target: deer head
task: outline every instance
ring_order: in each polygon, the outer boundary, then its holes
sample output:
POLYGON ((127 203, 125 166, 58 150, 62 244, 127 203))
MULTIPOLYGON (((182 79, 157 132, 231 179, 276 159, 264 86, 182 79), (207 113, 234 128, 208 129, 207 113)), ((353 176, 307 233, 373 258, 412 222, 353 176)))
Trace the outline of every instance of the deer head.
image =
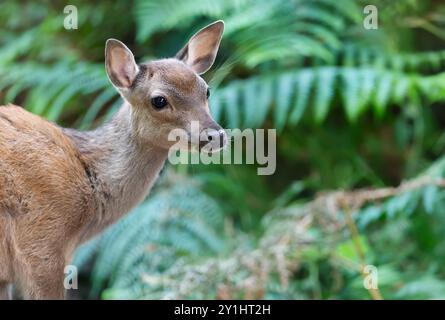
POLYGON ((188 149, 193 148, 201 149, 204 144, 212 143, 212 151, 222 148, 227 142, 225 131, 211 118, 209 106, 209 87, 200 75, 206 72, 214 63, 224 29, 223 21, 217 21, 198 31, 178 53, 174 58, 164 59, 137 64, 131 51, 120 41, 110 38, 106 43, 105 60, 107 73, 111 82, 121 95, 131 106, 131 118, 133 134, 142 141, 149 143, 158 147, 167 149, 178 144, 168 139, 169 133, 176 129, 181 129, 187 134, 182 140, 186 142, 179 147, 188 149), (199 132, 191 132, 191 122, 199 123, 199 132), (208 140, 203 141, 202 136, 208 140), (192 141, 198 141, 197 145, 192 141))

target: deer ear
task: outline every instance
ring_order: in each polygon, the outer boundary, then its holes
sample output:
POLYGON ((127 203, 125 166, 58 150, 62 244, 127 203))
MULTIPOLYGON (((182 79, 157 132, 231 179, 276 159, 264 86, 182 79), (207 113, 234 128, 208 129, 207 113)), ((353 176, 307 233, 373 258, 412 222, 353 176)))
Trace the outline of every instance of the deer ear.
POLYGON ((139 70, 132 53, 123 43, 115 39, 109 39, 106 41, 105 58, 106 72, 111 82, 118 88, 129 88, 133 83, 139 70))
POLYGON ((224 22, 220 20, 209 25, 197 32, 181 50, 177 53, 176 58, 181 60, 193 69, 196 73, 201 74, 205 73, 211 67, 215 60, 224 29, 224 22))

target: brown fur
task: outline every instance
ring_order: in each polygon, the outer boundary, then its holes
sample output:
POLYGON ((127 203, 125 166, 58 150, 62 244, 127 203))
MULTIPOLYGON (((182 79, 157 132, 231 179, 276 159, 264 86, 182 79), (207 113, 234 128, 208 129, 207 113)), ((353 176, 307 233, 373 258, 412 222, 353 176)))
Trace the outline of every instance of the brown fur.
POLYGON ((20 286, 32 287, 25 293, 28 298, 39 297, 49 297, 56 282, 58 283, 57 287, 63 289, 60 285, 63 280, 63 270, 66 260, 59 257, 73 250, 74 244, 70 240, 87 219, 87 214, 97 207, 92 196, 93 192, 81 155, 71 140, 56 126, 15 106, 0 107, 0 236, 0 282, 18 281, 20 286))
MULTIPOLYGON (((168 133, 175 128, 187 129, 192 120, 199 121, 204 129, 212 128, 221 129, 211 118, 206 97, 207 85, 196 73, 192 66, 175 59, 167 59, 136 66, 132 53, 118 40, 108 40, 106 52, 106 66, 109 78, 126 101, 112 120, 94 131, 84 132, 59 127, 14 105, 0 106, 0 299, 9 298, 8 285, 14 282, 26 298, 43 299, 64 298, 64 268, 68 263, 76 247, 116 221, 144 199, 155 181, 167 157, 168 149, 173 143, 167 140, 168 133), (157 111, 152 105, 149 98, 161 94, 170 102, 166 108, 157 111)), ((222 21, 199 32, 220 37, 222 32, 222 21)), ((201 46, 199 53, 193 52, 187 56, 206 56, 218 48, 201 46)), ((200 65, 200 69, 210 67, 209 63, 200 65)), ((219 38, 208 43, 219 45, 219 38)))

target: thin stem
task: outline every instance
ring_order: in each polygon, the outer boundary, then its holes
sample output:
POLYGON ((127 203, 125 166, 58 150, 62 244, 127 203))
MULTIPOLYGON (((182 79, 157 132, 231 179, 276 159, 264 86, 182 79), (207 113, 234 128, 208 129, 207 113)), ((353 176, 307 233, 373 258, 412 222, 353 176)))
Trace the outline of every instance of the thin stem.
MULTIPOLYGON (((365 273, 365 266, 367 265, 366 260, 365 253, 362 245, 360 241, 360 234, 356 225, 352 217, 351 211, 349 206, 344 203, 342 203, 343 210, 345 214, 346 223, 351 234, 351 236, 357 256, 359 257, 360 263, 360 267, 361 275, 365 281, 368 275, 365 273)), ((373 300, 383 300, 383 296, 378 288, 367 288, 367 289, 371 296, 373 300)))

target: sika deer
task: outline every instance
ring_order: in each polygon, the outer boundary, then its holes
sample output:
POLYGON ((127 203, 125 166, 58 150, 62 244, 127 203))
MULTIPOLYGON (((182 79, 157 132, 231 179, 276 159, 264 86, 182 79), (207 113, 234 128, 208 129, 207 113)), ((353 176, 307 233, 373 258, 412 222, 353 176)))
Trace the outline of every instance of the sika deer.
MULTIPOLYGON (((167 157, 169 148, 175 143, 167 138, 170 131, 177 128, 189 130, 191 121, 199 121, 200 127, 209 133, 220 149, 226 142, 225 133, 209 114, 208 97, 208 86, 199 75, 207 71, 214 62, 224 28, 223 21, 217 21, 196 33, 175 58, 159 60, 137 65, 131 52, 123 43, 113 39, 106 41, 105 64, 109 79, 124 99, 123 105, 111 121, 93 131, 85 132, 62 128, 22 109, 12 105, 0 107, 0 298, 8 298, 8 286, 14 283, 27 299, 64 299, 64 268, 69 262, 75 248, 116 221, 144 199, 155 181, 167 157)), ((194 147, 188 142, 186 148, 194 147)))

